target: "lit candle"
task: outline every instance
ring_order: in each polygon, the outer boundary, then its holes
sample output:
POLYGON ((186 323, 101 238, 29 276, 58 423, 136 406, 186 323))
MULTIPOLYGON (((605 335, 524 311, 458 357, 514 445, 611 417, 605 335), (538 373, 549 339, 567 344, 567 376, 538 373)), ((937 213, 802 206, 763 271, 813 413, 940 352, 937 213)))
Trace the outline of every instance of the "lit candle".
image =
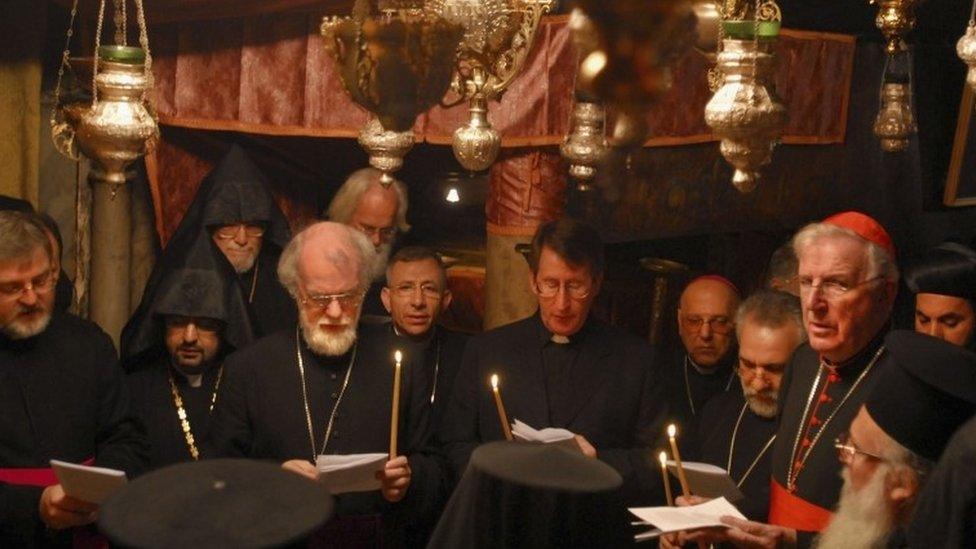
POLYGON ((491 376, 491 384, 495 402, 503 432, 507 441, 512 441, 513 439, 510 426, 498 387, 498 377, 496 373, 491 376))
POLYGON ((687 480, 682 464, 676 440, 677 430, 675 424, 670 424, 667 429, 667 432, 672 450, 672 452, 678 473, 678 476, 682 491, 683 496, 687 497, 691 495, 687 480))
POLYGON ((398 424, 401 376, 401 368, 402 354, 400 350, 397 350, 394 355, 395 361, 395 368, 393 389, 390 434, 390 440, 389 459, 394 459, 397 455, 398 424))
POLYGON ((669 476, 667 468, 667 456, 665 451, 660 451, 659 457, 667 503, 669 507, 674 505, 669 476))

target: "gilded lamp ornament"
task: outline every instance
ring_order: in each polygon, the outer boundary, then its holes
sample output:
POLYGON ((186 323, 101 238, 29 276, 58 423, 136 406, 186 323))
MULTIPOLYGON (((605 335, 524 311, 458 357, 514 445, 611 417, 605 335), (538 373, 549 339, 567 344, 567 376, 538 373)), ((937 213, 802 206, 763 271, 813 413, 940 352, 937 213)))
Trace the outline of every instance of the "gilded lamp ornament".
POLYGON ((595 45, 581 60, 577 80, 577 87, 615 110, 616 114, 612 131, 612 144, 620 146, 637 146, 642 144, 648 132, 645 119, 647 108, 671 88, 670 64, 694 45, 696 19, 690 3, 685 0, 577 0, 576 5, 584 22, 574 26, 574 38, 595 45))
MULTIPOLYGON (((145 154, 158 137, 158 126, 148 98, 152 89, 151 62, 141 0, 136 3, 140 33, 141 48, 123 45, 99 46, 100 36, 96 35, 96 57, 93 63, 92 100, 90 104, 77 103, 60 105, 61 79, 69 57, 68 43, 63 54, 55 95, 55 104, 51 119, 53 139, 58 150, 67 157, 77 161, 79 152, 92 161, 94 177, 112 185, 114 189, 126 183, 126 167, 145 154)), ((104 7, 104 1, 98 18, 100 28, 104 7)), ((76 3, 72 10, 72 25, 77 8, 76 3)), ((69 26, 68 40, 72 34, 69 26)))
POLYGON ((909 84, 902 82, 885 82, 882 89, 881 100, 881 107, 874 124, 874 132, 881 142, 882 149, 886 152, 901 152, 907 149, 911 136, 916 132, 916 125, 911 106, 911 93, 909 84))
POLYGON ((578 181, 578 190, 586 190, 590 188, 588 182, 595 177, 597 167, 608 154, 609 148, 605 132, 605 110, 601 104, 583 101, 578 101, 575 105, 572 120, 572 128, 560 148, 561 155, 569 162, 569 174, 578 181))
POLYGON ((868 0, 870 4, 878 6, 878 13, 875 21, 876 25, 885 37, 887 41, 886 50, 889 56, 906 49, 905 36, 913 30, 916 23, 915 9, 920 0, 868 0))
POLYGON ((418 5, 398 6, 379 15, 373 15, 367 0, 356 0, 351 17, 327 17, 322 20, 321 31, 327 50, 336 61, 344 86, 354 101, 372 114, 378 122, 369 122, 358 140, 370 155, 370 164, 382 172, 381 182, 388 186, 393 180, 391 173, 401 166, 403 157, 414 141, 412 130, 417 115, 437 104, 446 92, 452 77, 457 48, 464 30, 418 5))
MULTIPOLYGON (((787 111, 779 101, 771 86, 774 57, 771 51, 771 43, 778 33, 779 21, 779 8, 773 2, 761 2, 756 5, 752 20, 722 20, 723 38, 717 57, 716 71, 720 78, 720 85, 705 107, 705 121, 720 140, 720 153, 734 168, 732 183, 741 192, 748 193, 754 190, 761 176, 760 169, 769 163, 787 120, 787 111)), ((733 2, 727 2, 722 16, 741 17, 746 15, 746 10, 730 11, 738 6, 733 2)))
POLYGON ((448 21, 464 27, 464 37, 459 45, 456 69, 451 87, 460 97, 459 102, 467 101, 469 106, 469 120, 454 132, 452 143, 454 155, 462 166, 471 171, 485 170, 494 162, 500 150, 501 138, 488 119, 488 102, 499 99, 520 72, 531 49, 541 17, 551 9, 554 0, 430 0, 425 8, 448 21))

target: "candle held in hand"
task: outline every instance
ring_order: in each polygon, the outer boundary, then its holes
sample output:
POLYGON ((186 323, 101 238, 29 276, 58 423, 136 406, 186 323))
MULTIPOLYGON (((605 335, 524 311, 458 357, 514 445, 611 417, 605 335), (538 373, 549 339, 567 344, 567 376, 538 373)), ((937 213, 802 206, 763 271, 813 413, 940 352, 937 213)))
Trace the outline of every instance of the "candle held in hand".
POLYGON ((395 361, 395 367, 393 389, 391 415, 390 440, 389 459, 394 459, 397 455, 398 424, 399 410, 401 375, 401 367, 402 355, 401 351, 397 350, 394 355, 395 361))
POLYGON ((677 468, 679 481, 681 486, 683 496, 687 497, 691 495, 687 480, 682 464, 676 440, 677 430, 675 424, 670 424, 667 429, 667 432, 674 460, 677 468))
POLYGON ((505 436, 506 440, 511 441, 513 440, 511 429, 499 390, 498 375, 494 373, 491 377, 491 386, 502 429, 505 436))
POLYGON ((673 506, 674 504, 669 475, 667 468, 667 457, 666 452, 662 451, 659 454, 659 458, 667 502, 668 506, 673 506))

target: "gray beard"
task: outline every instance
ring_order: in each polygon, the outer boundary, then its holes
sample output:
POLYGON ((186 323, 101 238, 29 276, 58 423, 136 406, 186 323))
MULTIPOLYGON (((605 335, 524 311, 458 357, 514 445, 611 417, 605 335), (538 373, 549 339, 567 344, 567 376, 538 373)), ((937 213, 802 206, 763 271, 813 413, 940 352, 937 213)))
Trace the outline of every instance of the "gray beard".
POLYGON ((9 338, 14 340, 25 339, 35 336, 43 332, 49 325, 51 318, 51 314, 48 310, 39 318, 32 321, 16 320, 0 327, 0 331, 9 338))
POLYGON ((235 261, 232 261, 228 258, 232 266, 237 274, 242 274, 251 270, 256 262, 257 254, 251 254, 244 258, 239 259, 235 261))
POLYGON ((848 470, 844 469, 842 475, 844 482, 838 507, 831 522, 815 541, 815 546, 819 549, 869 549, 884 548, 889 534, 893 527, 893 520, 885 497, 887 474, 890 470, 890 465, 883 463, 878 466, 868 484, 858 491, 853 491, 848 470))
POLYGON ((388 261, 392 251, 392 243, 383 243, 376 251, 375 260, 370 273, 371 281, 381 280, 385 275, 388 261))
MULTIPOLYGON (((757 415, 764 418, 771 418, 775 417, 778 410, 778 405, 777 401, 778 395, 775 391, 770 391, 772 399, 771 405, 767 401, 762 401, 757 398, 757 392, 749 388, 742 384, 743 394, 751 411, 757 415)), ((762 395, 769 397, 769 393, 762 395)))

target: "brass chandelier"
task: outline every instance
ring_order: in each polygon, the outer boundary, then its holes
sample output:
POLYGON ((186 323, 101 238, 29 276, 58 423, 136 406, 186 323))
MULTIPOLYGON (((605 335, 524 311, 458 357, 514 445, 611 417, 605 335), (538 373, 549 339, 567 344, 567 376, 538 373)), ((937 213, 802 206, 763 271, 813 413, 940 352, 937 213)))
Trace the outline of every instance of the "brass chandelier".
POLYGON ((879 93, 879 111, 876 117, 873 128, 884 152, 902 152, 908 148, 911 136, 915 134, 917 129, 912 107, 913 96, 911 83, 912 77, 912 53, 905 38, 914 28, 916 22, 915 9, 922 0, 869 0, 869 4, 877 4, 878 10, 875 23, 886 39, 886 58, 883 71, 881 89, 879 93), (900 65, 900 70, 890 70, 900 65))

